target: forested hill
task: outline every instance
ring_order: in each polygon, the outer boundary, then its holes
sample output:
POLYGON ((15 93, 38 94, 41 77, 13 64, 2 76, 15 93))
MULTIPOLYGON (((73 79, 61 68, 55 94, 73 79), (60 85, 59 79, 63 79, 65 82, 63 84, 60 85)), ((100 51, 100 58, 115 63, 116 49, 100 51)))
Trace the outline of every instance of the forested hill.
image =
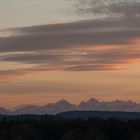
POLYGON ((15 115, 0 115, 0 120, 6 119, 9 120, 18 120, 16 119, 22 120, 26 119, 31 120, 40 120, 45 119, 49 117, 49 118, 58 119, 62 118, 65 119, 80 119, 97 118, 106 119, 110 118, 123 119, 139 119, 140 121, 140 112, 126 112, 110 111, 67 111, 69 112, 65 112, 59 113, 55 115, 50 115, 46 114, 42 115, 29 114, 15 115))
POLYGON ((65 112, 57 114, 56 116, 58 116, 68 119, 74 119, 79 118, 83 119, 95 117, 102 118, 111 118, 126 119, 140 119, 140 112, 126 112, 110 111, 68 111, 70 112, 65 112))

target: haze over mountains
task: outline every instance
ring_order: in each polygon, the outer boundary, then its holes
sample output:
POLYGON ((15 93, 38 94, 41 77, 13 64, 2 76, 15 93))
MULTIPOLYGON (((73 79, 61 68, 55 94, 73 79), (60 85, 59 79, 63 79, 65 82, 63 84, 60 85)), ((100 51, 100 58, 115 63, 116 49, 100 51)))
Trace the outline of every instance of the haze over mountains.
POLYGON ((92 98, 91 99, 87 101, 83 101, 78 105, 73 104, 63 99, 58 101, 55 103, 50 103, 46 105, 42 106, 34 105, 21 105, 17 107, 12 110, 8 110, 4 108, 0 107, 0 114, 9 115, 29 114, 57 114, 62 112, 73 111, 77 110, 78 111, 117 111, 134 112, 140 112, 140 104, 138 104, 132 101, 127 101, 117 100, 109 102, 100 101, 96 100, 98 99, 92 98))

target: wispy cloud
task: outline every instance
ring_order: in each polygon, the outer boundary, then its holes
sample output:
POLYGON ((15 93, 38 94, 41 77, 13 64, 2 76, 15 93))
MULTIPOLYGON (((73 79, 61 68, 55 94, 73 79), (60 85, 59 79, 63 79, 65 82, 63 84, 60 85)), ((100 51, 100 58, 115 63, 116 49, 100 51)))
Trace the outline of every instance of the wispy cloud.
MULTIPOLYGON (((109 16, 100 18, 96 18, 89 20, 80 21, 68 23, 35 26, 19 28, 11 29, 7 30, 14 35, 0 38, 0 61, 5 62, 15 62, 29 64, 36 64, 38 68, 44 66, 43 71, 52 70, 78 71, 99 70, 116 70, 123 69, 125 64, 136 62, 134 61, 139 61, 140 57, 140 26, 139 28, 140 22, 140 2, 135 0, 132 1, 130 0, 126 2, 121 0, 119 1, 111 1, 109 0, 105 2, 102 0, 99 1, 95 0, 91 0, 81 1, 77 1, 79 6, 77 10, 81 15, 82 12, 94 14, 105 14, 109 16)), ((40 70, 33 67, 33 68, 27 70, 25 69, 20 70, 15 69, 14 73, 24 73, 24 72, 40 70)), ((1 71, 0 75, 4 74, 13 73, 13 71, 1 71)))

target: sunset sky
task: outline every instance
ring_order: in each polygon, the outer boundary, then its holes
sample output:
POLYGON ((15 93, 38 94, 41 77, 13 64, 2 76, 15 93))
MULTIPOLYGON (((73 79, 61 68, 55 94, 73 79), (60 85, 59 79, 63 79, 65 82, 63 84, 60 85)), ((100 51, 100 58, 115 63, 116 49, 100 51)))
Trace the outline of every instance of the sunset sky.
POLYGON ((0 0, 0 82, 0 106, 8 107, 9 108, 22 104, 37 104, 41 105, 56 101, 63 98, 77 104, 82 100, 86 100, 93 97, 103 101, 119 99, 124 100, 133 100, 140 103, 140 0, 0 0))

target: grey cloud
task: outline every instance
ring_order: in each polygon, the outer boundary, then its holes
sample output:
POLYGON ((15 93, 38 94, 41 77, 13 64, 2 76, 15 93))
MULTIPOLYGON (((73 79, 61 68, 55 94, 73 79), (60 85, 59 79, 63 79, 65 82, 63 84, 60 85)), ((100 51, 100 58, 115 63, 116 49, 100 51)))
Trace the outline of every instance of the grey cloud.
POLYGON ((73 0, 73 4, 72 2, 75 12, 76 12, 80 14, 91 14, 95 16, 97 13, 99 17, 100 13, 102 15, 106 14, 106 16, 122 16, 126 17, 125 16, 129 18, 133 18, 132 17, 140 14, 140 1, 138 0, 107 0, 106 1, 102 0, 76 0, 78 1, 73 0))
POLYGON ((2 59, 2 61, 13 61, 27 64, 28 63, 33 64, 37 64, 38 65, 38 68, 33 68, 32 71, 35 70, 36 72, 36 70, 40 71, 41 70, 45 71, 50 70, 57 70, 74 71, 78 71, 97 70, 110 70, 121 69, 114 66, 119 65, 123 65, 127 64, 130 60, 134 60, 135 59, 140 58, 140 52, 136 50, 130 48, 126 46, 127 47, 118 48, 114 48, 106 50, 99 51, 85 51, 81 52, 77 51, 73 52, 65 51, 61 54, 61 51, 57 53, 60 53, 60 54, 58 54, 53 52, 49 52, 44 54, 44 52, 29 54, 17 54, 4 56, 2 59), (41 67, 43 64, 43 69, 39 67, 41 67), (129 53, 130 51, 130 55, 129 53))
MULTIPOLYGON (((0 61, 11 61, 23 63, 28 63, 41 65, 45 65, 49 69, 77 71, 90 70, 110 70, 115 69, 114 65, 121 64, 126 64, 128 60, 140 58, 140 52, 133 47, 129 47, 134 45, 132 40, 140 38, 140 20, 139 16, 140 12, 140 2, 135 0, 130 0, 126 2, 123 0, 115 1, 117 0, 108 0, 105 2, 102 0, 90 0, 82 1, 78 0, 79 8, 76 9, 83 11, 87 13, 91 12, 92 13, 101 14, 105 13, 109 15, 108 17, 101 18, 75 22, 49 25, 44 25, 27 27, 11 29, 7 29, 15 34, 12 36, 0 38, 0 53, 8 52, 8 55, 4 55, 0 56, 0 61), (122 46, 115 49, 111 49, 105 50, 103 48, 101 52, 95 51, 84 51, 89 45, 95 48, 99 45, 120 45, 122 46), (112 12, 115 16, 109 16, 112 12), (17 54, 13 54, 14 51, 17 54), (25 52, 21 54, 20 52, 25 52), (28 52, 33 52, 29 54, 28 52), (128 52, 133 52, 131 54, 128 52), (82 52, 79 51, 82 50, 82 52)), ((47 68, 44 69, 47 70, 47 68)))
POLYGON ((122 19, 112 19, 109 18, 100 20, 83 21, 79 22, 62 24, 57 25, 27 27, 28 28, 15 29, 15 32, 18 32, 19 35, 5 38, 0 38, 0 52, 21 51, 35 51, 51 49, 61 49, 69 47, 71 45, 82 45, 86 44, 86 45, 90 44, 94 45, 101 44, 125 44, 130 43, 131 38, 132 39, 140 36, 140 29, 138 25, 140 21, 132 24, 122 19))

